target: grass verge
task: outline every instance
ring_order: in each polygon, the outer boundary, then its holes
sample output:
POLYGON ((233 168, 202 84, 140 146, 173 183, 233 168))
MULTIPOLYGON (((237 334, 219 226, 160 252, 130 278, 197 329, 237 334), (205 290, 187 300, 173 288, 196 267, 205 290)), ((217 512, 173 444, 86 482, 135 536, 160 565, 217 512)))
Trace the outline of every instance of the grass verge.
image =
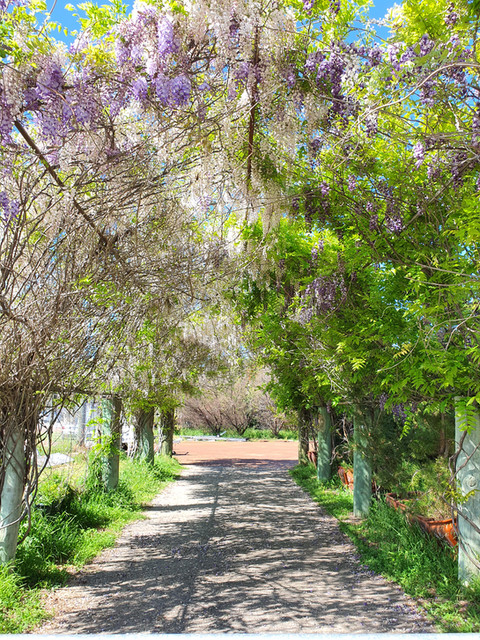
POLYGON ((30 630, 48 617, 41 604, 42 590, 57 587, 65 582, 70 572, 92 559, 103 549, 114 544, 116 538, 126 523, 141 517, 142 507, 160 491, 167 483, 177 477, 182 466, 174 459, 159 456, 153 466, 128 459, 121 460, 121 473, 119 487, 111 493, 87 492, 67 480, 61 472, 50 475, 40 488, 37 504, 32 511, 31 531, 19 546, 14 570, 10 572, 5 568, 0 568, 0 633, 22 633, 30 630))
POLYGON ((480 632, 480 581, 469 588, 462 587, 457 580, 457 564, 454 550, 427 536, 415 525, 411 526, 406 520, 402 513, 388 507, 383 500, 374 501, 368 518, 358 523, 346 521, 353 511, 353 495, 334 479, 330 483, 322 485, 317 481, 314 466, 296 466, 290 473, 294 480, 318 502, 329 513, 338 519, 341 530, 349 536, 357 547, 362 563, 377 573, 399 584, 409 596, 413 596, 441 632, 480 632))

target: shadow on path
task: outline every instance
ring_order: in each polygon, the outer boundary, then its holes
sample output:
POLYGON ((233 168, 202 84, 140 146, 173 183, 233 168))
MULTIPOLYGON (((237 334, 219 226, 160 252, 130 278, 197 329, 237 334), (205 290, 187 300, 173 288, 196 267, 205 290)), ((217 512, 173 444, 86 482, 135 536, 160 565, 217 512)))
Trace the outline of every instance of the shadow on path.
POLYGON ((291 481, 282 465, 234 465, 225 466, 191 466, 147 510, 147 520, 129 525, 115 549, 106 552, 73 580, 71 585, 58 591, 53 602, 62 613, 51 623, 42 629, 41 633, 131 633, 135 632, 186 633, 226 632, 275 633, 417 632, 434 630, 413 608, 400 589, 361 567, 350 542, 339 530, 336 520, 325 514, 291 481))

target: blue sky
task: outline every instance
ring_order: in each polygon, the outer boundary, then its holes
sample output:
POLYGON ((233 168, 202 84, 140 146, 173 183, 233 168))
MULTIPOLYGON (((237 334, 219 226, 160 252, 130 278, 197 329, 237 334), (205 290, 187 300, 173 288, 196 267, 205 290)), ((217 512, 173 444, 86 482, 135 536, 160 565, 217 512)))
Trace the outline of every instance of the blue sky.
MULTIPOLYGON (((77 0, 57 0, 55 6, 54 4, 55 0, 47 0, 47 6, 49 10, 53 6, 52 19, 70 30, 78 28, 76 20, 72 17, 72 13, 64 8, 66 4, 77 4, 77 0)), ((395 2, 400 3, 402 0, 374 0, 374 5, 370 11, 370 16, 373 18, 383 18, 388 10, 395 2)), ((101 5, 106 3, 105 0, 97 0, 97 4, 101 5)), ((78 0, 79 4, 82 0, 78 0)))

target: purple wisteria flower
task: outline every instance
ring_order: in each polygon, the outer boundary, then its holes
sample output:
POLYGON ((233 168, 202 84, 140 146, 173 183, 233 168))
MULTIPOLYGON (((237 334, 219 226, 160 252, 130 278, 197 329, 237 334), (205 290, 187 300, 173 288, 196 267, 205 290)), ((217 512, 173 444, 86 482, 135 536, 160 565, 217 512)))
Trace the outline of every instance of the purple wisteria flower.
POLYGON ((369 230, 372 231, 379 231, 379 223, 378 214, 373 214, 370 216, 369 223, 369 230))
POLYGON ((332 310, 345 299, 347 291, 343 277, 337 273, 330 276, 321 276, 312 281, 305 289, 305 297, 308 302, 308 307, 312 308, 317 314, 325 314, 332 310))
POLYGON ((10 200, 7 193, 3 190, 0 194, 0 210, 2 213, 2 218, 4 223, 7 223, 18 216, 20 206, 18 200, 10 200))
POLYGON ((37 78, 36 90, 37 96, 40 100, 56 99, 62 91, 63 79, 63 72, 59 63, 53 60, 47 63, 40 73, 37 78))
POLYGON ((392 408, 392 412, 394 416, 394 417, 398 419, 400 423, 404 424, 406 420, 407 416, 405 409, 405 405, 402 403, 398 403, 400 404, 393 405, 392 408))
POLYGON ((384 393, 382 393, 378 398, 378 404, 381 411, 383 411, 387 402, 389 398, 388 394, 384 393))
POLYGON ((453 26, 458 23, 459 18, 459 14, 455 11, 455 7, 453 3, 451 3, 448 8, 448 12, 445 18, 445 24, 448 26, 453 26))
POLYGON ((425 148, 422 142, 417 142, 414 146, 412 151, 415 162, 415 166, 417 169, 421 166, 424 161, 425 157, 425 148))
POLYGON ((317 68, 318 64, 324 60, 325 58, 324 54, 320 52, 315 52, 308 55, 304 66, 304 70, 306 74, 313 73, 317 68))
POLYGON ((338 15, 339 11, 340 13, 341 5, 340 0, 330 0, 329 8, 330 12, 334 15, 338 15))
POLYGON ((179 106, 187 104, 189 100, 191 91, 191 83, 189 78, 184 73, 170 80, 170 91, 171 101, 174 105, 179 106))
POLYGON ((22 6, 26 5, 27 1, 28 0, 0 0, 0 13, 5 11, 7 10, 9 6, 22 6))
POLYGON ((326 197, 327 196, 329 195, 330 191, 330 186, 324 181, 319 184, 321 194, 326 197))
POLYGON ((296 78, 295 71, 294 67, 290 66, 286 71, 285 75, 288 88, 292 88, 295 86, 296 82, 296 78))
POLYGON ((433 49, 435 45, 434 41, 431 40, 427 34, 424 34, 421 38, 419 42, 420 48, 420 56, 424 56, 431 52, 433 49))
POLYGON ((378 46, 372 46, 368 51, 368 58, 370 66, 374 67, 379 65, 382 61, 383 55, 382 49, 378 46))
POLYGON ((312 11, 314 4, 315 0, 303 0, 303 5, 304 11, 308 14, 310 14, 312 11))
POLYGON ((148 92, 148 84, 146 79, 142 77, 138 77, 140 78, 135 79, 133 83, 131 88, 133 97, 140 102, 144 101, 146 99, 148 92))
POLYGON ((385 225, 388 231, 397 235, 398 235, 402 232, 404 228, 404 224, 401 216, 397 213, 393 213, 385 216, 385 225))
POLYGON ((164 58, 171 54, 178 53, 180 46, 179 39, 175 36, 174 27, 168 18, 162 17, 158 23, 157 30, 158 42, 157 40, 158 47, 157 51, 161 58, 164 58))
POLYGON ((348 178, 347 182, 349 191, 350 191, 352 192, 356 190, 357 186, 357 180, 355 176, 353 175, 349 175, 348 178))

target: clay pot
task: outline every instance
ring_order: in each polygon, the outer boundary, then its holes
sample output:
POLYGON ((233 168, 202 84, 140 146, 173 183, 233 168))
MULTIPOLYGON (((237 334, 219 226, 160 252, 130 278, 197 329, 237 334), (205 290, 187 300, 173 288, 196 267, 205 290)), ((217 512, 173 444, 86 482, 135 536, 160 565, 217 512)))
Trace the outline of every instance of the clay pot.
MULTIPOLYGON (((451 519, 441 520, 436 520, 432 518, 428 518, 411 514, 405 514, 410 523, 415 522, 427 533, 447 542, 452 547, 457 546, 456 522, 451 519)), ((407 505, 396 498, 395 494, 390 493, 385 496, 386 503, 393 508, 406 512, 407 505)))
POLYGON ((347 487, 351 490, 353 490, 353 471, 342 466, 341 465, 338 469, 338 474, 340 478, 343 485, 347 487))
POLYGON ((385 495, 385 500, 388 505, 397 510, 401 510, 401 511, 405 512, 406 508, 406 505, 398 499, 396 495, 392 493, 389 493, 385 495))
POLYGON ((427 533, 447 542, 449 546, 454 547, 458 545, 456 530, 456 523, 453 519, 437 520, 430 518, 425 518, 421 516, 413 516, 413 520, 417 522, 422 529, 427 533))
POLYGON ((307 453, 308 460, 316 467, 317 465, 318 455, 316 451, 314 450, 309 450, 307 453))

